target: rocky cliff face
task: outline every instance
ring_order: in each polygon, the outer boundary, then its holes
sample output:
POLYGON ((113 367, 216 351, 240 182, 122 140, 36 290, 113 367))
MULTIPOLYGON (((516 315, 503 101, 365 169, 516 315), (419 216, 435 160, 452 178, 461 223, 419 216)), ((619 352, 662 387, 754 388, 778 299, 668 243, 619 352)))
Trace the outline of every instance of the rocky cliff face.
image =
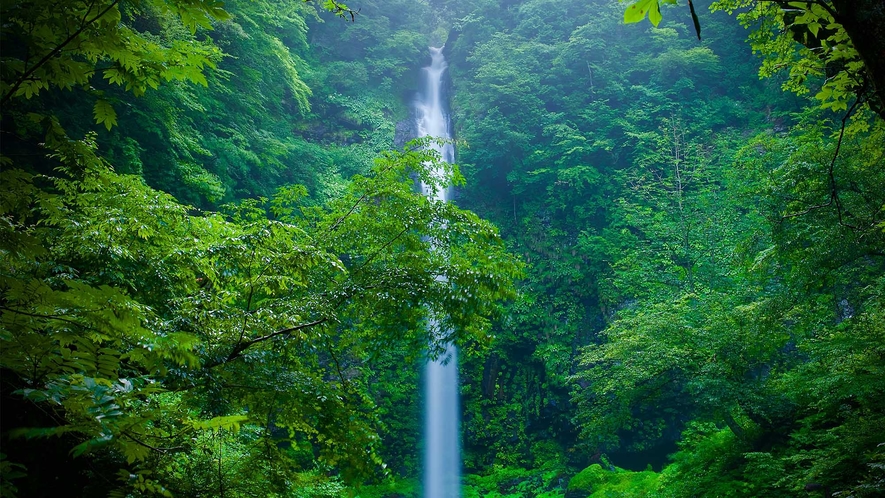
POLYGON ((404 147, 405 143, 418 137, 418 131, 416 122, 414 116, 396 123, 394 141, 394 146, 400 149, 404 147))

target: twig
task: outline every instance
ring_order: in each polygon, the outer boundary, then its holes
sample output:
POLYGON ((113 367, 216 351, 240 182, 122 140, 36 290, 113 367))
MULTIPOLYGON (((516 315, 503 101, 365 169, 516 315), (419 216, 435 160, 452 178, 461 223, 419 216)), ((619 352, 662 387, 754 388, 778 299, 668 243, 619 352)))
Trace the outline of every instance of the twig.
POLYGON ((857 107, 863 101, 859 96, 843 117, 835 151, 828 167, 828 177, 830 185, 830 192, 829 198, 826 202, 810 206, 802 211, 783 215, 782 218, 792 218, 805 215, 812 211, 833 205, 837 207, 837 214, 840 225, 859 231, 859 228, 843 223, 842 205, 838 193, 838 189, 834 174, 834 169, 835 163, 839 155, 844 136, 847 121, 857 107))
POLYGON ((120 434, 125 436, 140 445, 147 448, 159 453, 165 453, 171 451, 182 450, 186 448, 182 446, 170 447, 166 448, 156 447, 142 441, 137 438, 127 431, 125 431, 120 434))
MULTIPOLYGON (((226 363, 235 359, 241 355, 241 353, 253 345, 273 338, 281 335, 285 335, 303 329, 319 325, 327 321, 329 318, 322 318, 311 322, 279 330, 239 344, 234 348, 228 356, 222 363, 226 363)), ((214 366, 216 364, 208 365, 208 367, 214 366)))

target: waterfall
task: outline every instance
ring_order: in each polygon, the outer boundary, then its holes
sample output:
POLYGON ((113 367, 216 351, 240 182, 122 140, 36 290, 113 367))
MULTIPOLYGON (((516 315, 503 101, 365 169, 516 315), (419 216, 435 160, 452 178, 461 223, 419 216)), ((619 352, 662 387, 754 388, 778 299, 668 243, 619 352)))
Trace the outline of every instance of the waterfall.
MULTIPOLYGON (((437 359, 426 364, 424 377, 425 413, 424 438, 425 442, 423 487, 425 498, 460 498, 460 465, 459 409, 457 351, 453 344, 447 344, 445 352, 437 359)), ((423 68, 423 92, 415 102, 418 135, 451 139, 451 133, 442 90, 443 76, 447 67, 441 48, 430 48, 432 59, 431 66, 423 68)), ((452 144, 434 145, 444 162, 452 162, 454 158, 454 148, 452 144)), ((422 184, 424 194, 441 201, 447 201, 448 189, 435 189, 422 184)), ((434 322, 430 327, 437 328, 434 322)))

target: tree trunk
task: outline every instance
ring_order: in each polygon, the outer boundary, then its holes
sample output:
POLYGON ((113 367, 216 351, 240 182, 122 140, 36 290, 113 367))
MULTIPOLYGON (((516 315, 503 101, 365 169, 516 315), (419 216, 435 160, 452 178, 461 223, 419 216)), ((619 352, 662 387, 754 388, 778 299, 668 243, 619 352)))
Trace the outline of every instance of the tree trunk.
POLYGON ((885 120, 885 3, 881 0, 831 0, 836 12, 835 20, 842 25, 850 38, 864 63, 871 87, 870 98, 870 106, 885 120))
POLYGON ((730 413, 726 411, 723 416, 724 420, 729 428, 738 439, 740 441, 746 441, 745 430, 740 426, 730 413))

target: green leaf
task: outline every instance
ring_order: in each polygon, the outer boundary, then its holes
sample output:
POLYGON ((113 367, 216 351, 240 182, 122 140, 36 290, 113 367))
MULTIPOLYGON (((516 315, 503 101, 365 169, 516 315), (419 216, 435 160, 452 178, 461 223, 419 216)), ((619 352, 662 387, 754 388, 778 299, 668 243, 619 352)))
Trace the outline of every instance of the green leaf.
MULTIPOLYGON (((632 23, 636 23, 642 20, 648 13, 650 9, 654 8, 657 12, 658 17, 657 22, 660 22, 660 16, 658 0, 639 0, 639 1, 629 6, 624 13, 624 22, 628 24, 632 23)), ((658 24, 651 19, 654 25, 658 24)))
POLYGON ((117 124, 117 115, 110 103, 104 100, 97 100, 94 107, 94 116, 97 124, 104 124, 107 130, 110 130, 113 126, 117 124))
POLYGON ((88 440, 76 446, 70 450, 70 454, 75 458, 107 444, 112 440, 112 436, 105 434, 101 434, 99 437, 88 440))
POLYGON ((227 430, 234 431, 238 431, 241 423, 248 420, 248 416, 242 415, 234 415, 232 416, 225 416, 215 417, 209 420, 197 421, 192 422, 192 426, 196 429, 227 430))
POLYGON ((660 6, 658 2, 653 2, 650 8, 649 13, 649 20, 656 28, 662 19, 662 16, 660 10, 660 6))

